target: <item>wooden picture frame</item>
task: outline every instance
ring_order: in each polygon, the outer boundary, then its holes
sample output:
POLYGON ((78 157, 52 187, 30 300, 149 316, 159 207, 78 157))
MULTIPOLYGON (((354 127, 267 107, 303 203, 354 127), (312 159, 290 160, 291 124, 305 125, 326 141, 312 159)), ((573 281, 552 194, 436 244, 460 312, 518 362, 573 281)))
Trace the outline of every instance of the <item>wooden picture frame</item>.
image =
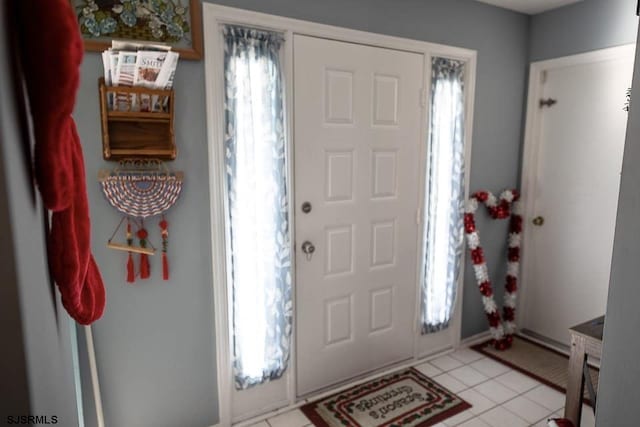
POLYGON ((140 43, 162 43, 170 45, 172 49, 180 54, 180 58, 198 60, 202 59, 203 52, 202 29, 202 9, 200 0, 70 0, 84 41, 85 50, 101 52, 110 47, 112 40, 125 40, 140 43))

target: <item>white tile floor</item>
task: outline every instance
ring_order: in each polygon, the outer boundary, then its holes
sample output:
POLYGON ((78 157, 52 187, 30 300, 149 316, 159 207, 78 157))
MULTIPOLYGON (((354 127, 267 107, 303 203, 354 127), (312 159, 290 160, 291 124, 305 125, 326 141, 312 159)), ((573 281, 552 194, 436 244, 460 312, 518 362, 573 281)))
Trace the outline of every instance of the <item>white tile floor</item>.
MULTIPOLYGON (((565 395, 486 357, 472 350, 462 349, 453 353, 420 364, 415 367, 471 404, 472 408, 445 420, 433 427, 528 427, 547 427, 546 420, 551 417, 562 417, 564 408, 565 395)), ((267 419, 251 427, 305 427, 313 425, 300 410, 295 410, 267 419)), ((596 427, 592 408, 583 405, 581 427, 596 427)))

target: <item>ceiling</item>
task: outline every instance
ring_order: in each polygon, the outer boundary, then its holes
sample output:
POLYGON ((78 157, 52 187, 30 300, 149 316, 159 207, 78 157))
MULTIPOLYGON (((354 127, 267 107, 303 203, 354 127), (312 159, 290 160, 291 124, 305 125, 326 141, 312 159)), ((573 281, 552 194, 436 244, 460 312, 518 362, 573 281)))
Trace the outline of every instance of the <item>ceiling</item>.
POLYGON ((481 2, 516 11, 529 14, 535 14, 582 1, 583 0, 475 0, 481 2))

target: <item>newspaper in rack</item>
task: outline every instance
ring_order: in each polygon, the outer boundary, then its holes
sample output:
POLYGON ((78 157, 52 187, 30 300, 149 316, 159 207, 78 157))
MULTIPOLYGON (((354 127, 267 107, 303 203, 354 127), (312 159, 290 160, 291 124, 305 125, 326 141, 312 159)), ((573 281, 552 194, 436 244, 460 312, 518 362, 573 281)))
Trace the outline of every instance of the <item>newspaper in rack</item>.
POLYGON ((118 60, 119 56, 117 51, 108 50, 109 62, 109 75, 111 80, 111 84, 113 85, 117 85, 116 80, 116 69, 117 71, 118 60))
MULTIPOLYGON (((172 88, 176 69, 179 57, 178 53, 171 51, 167 53, 166 58, 158 75, 156 81, 156 88, 168 90, 172 88)), ((153 97, 153 106, 152 111, 157 112, 162 111, 166 111, 168 104, 168 100, 165 96, 161 101, 157 95, 153 97)))
MULTIPOLYGON (((141 86, 149 88, 158 88, 157 79, 165 62, 168 52, 164 51, 138 51, 134 74, 133 86, 141 86)), ((152 97, 148 95, 140 95, 139 101, 139 110, 147 112, 151 111, 152 97)), ((152 98, 158 98, 155 94, 152 98)))
MULTIPOLYGON (((110 50, 108 51, 109 61, 109 73, 108 73, 110 77, 111 85, 117 86, 116 74, 118 63, 119 57, 118 53, 110 50)), ((110 109, 115 109, 115 105, 114 94, 111 92, 109 102, 110 109)))
POLYGON ((109 50, 102 52, 102 58, 104 70, 104 74, 105 84, 109 86, 112 84, 111 72, 110 59, 110 52, 109 50))
MULTIPOLYGON (((155 89, 168 90, 172 88, 179 54, 171 51, 169 46, 158 44, 151 45, 118 41, 113 41, 112 47, 103 52, 102 57, 104 69, 104 78, 106 86, 140 86, 155 89)), ((123 111, 166 112, 169 100, 168 96, 154 95, 135 95, 122 92, 109 92, 107 102, 109 110, 123 111)))
MULTIPOLYGON (((118 54, 118 60, 115 77, 113 82, 115 86, 133 86, 135 68, 137 53, 129 51, 120 51, 118 54)), ((122 93, 118 93, 116 97, 117 110, 122 111, 135 110, 137 101, 135 95, 131 94, 129 101, 131 105, 128 105, 127 98, 128 98, 127 94, 122 93)))
POLYGON ((165 64, 162 69, 158 79, 159 87, 167 90, 172 88, 179 57, 179 53, 175 52, 168 52, 167 57, 165 64))
MULTIPOLYGON (((105 85, 110 86, 112 85, 112 75, 110 62, 111 60, 111 54, 109 50, 102 52, 102 58, 104 70, 104 75, 105 85)), ((109 109, 113 108, 112 94, 108 94, 108 98, 107 101, 109 109)))

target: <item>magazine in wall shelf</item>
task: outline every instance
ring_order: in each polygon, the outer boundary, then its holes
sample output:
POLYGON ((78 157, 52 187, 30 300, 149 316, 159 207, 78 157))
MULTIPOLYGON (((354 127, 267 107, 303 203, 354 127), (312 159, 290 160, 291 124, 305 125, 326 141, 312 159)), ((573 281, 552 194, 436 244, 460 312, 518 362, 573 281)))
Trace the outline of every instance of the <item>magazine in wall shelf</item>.
POLYGON ((167 90, 151 89, 138 86, 129 87, 123 86, 107 86, 103 78, 99 78, 99 85, 103 147, 103 156, 105 160, 116 160, 139 157, 172 160, 176 158, 177 154, 174 132, 174 90, 167 90))

